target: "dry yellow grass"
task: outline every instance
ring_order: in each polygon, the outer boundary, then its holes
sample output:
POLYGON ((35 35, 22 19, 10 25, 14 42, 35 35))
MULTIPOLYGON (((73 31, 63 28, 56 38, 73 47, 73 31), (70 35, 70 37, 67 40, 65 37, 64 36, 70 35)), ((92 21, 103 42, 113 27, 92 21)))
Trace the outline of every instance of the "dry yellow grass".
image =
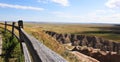
POLYGON ((119 34, 112 33, 109 31, 113 31, 111 28, 116 28, 116 26, 111 24, 53 24, 51 23, 47 24, 33 23, 25 23, 25 26, 28 27, 34 28, 38 30, 41 29, 41 30, 52 31, 59 33, 65 33, 78 34, 82 34, 92 36, 90 35, 101 37, 107 39, 116 41, 120 42, 120 38, 119 40, 120 36, 119 34), (111 30, 108 29, 110 28, 111 30))
MULTIPOLYGON (((50 31, 54 31, 60 33, 69 33, 82 32, 87 31, 100 30, 95 28, 93 29, 92 30, 89 26, 83 25, 69 24, 34 24, 30 23, 32 24, 26 23, 25 26, 30 27, 36 27, 37 29, 41 29, 50 31)), ((91 27, 92 27, 92 26, 91 25, 91 27)))

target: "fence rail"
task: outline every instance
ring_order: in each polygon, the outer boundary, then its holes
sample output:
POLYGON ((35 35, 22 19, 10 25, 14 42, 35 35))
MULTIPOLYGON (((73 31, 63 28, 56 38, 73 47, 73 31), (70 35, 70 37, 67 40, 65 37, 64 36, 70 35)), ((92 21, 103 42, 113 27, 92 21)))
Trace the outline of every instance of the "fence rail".
POLYGON ((0 23, 2 25, 6 25, 5 26, 4 28, 6 32, 7 28, 7 26, 11 26, 12 27, 12 31, 11 32, 14 37, 14 28, 16 28, 19 32, 19 38, 18 38, 20 42, 21 46, 22 49, 24 54, 25 60, 25 62, 33 62, 31 61, 36 62, 67 62, 65 59, 58 54, 53 51, 47 47, 42 43, 32 36, 31 36, 24 31, 23 26, 23 21, 21 20, 18 21, 18 26, 15 26, 15 22, 12 23, 12 26, 11 24, 7 24, 7 22, 5 22, 5 24, 4 23, 0 23))

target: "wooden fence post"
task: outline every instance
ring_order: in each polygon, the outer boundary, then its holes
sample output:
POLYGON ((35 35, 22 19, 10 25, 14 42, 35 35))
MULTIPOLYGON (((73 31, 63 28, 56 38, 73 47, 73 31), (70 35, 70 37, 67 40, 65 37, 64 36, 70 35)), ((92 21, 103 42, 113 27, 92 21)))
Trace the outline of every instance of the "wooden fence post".
POLYGON ((22 43, 23 41, 21 33, 21 28, 23 28, 23 21, 21 20, 18 21, 19 33, 19 38, 21 50, 22 54, 23 52, 23 48, 22 43))
POLYGON ((12 25, 12 38, 14 35, 14 30, 15 22, 13 22, 12 25))
POLYGON ((23 21, 21 20, 18 21, 19 31, 19 36, 21 43, 23 40, 22 39, 21 32, 21 28, 23 28, 23 21))
POLYGON ((23 28, 23 20, 19 20, 18 23, 19 28, 23 28))
POLYGON ((7 22, 5 20, 5 30, 4 28, 5 32, 6 34, 7 26, 7 22))

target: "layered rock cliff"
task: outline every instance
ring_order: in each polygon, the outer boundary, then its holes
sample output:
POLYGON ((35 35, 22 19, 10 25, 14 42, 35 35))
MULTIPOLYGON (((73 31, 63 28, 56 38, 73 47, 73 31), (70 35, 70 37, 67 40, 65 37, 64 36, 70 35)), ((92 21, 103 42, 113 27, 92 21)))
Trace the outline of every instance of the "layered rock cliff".
POLYGON ((84 46, 91 47, 97 49, 99 49, 103 51, 110 51, 117 52, 117 54, 120 54, 120 43, 110 40, 107 40, 99 37, 93 36, 80 35, 70 34, 60 34, 55 32, 49 31, 45 31, 46 33, 53 37, 58 41, 63 44, 70 43, 72 43, 73 46, 84 46))

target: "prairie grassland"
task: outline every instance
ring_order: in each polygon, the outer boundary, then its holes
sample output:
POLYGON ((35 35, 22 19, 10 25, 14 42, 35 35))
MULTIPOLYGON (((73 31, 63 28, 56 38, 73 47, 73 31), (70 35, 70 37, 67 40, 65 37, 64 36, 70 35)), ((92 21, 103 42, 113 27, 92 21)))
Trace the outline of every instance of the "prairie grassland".
POLYGON ((91 35, 101 37, 107 39, 116 41, 120 42, 120 34, 119 36, 120 32, 120 26, 119 25, 107 24, 56 24, 48 23, 50 24, 44 23, 45 24, 40 23, 42 24, 38 23, 25 23, 26 28, 27 27, 36 28, 31 30, 37 30, 35 29, 39 30, 43 30, 52 31, 59 33, 66 33, 77 34, 81 34, 91 36, 91 35))

